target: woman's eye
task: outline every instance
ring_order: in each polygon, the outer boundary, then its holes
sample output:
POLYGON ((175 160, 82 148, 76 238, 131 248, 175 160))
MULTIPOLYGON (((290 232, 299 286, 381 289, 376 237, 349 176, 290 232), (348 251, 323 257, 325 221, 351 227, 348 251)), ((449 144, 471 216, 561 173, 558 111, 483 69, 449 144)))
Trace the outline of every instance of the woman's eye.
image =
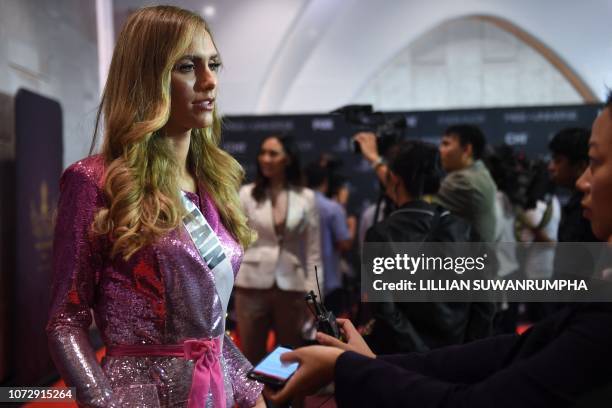
POLYGON ((195 69, 195 65, 193 64, 180 64, 178 67, 179 71, 184 72, 189 72, 194 70, 195 69))
POLYGON ((214 72, 218 72, 219 68, 221 67, 221 63, 217 62, 212 62, 210 63, 209 64, 209 69, 214 72))

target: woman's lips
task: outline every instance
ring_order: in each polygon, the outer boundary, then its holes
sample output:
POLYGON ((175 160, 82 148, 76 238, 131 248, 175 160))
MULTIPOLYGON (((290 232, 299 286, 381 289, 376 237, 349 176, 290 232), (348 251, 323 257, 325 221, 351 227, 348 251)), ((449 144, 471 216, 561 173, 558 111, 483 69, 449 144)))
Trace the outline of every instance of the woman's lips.
POLYGON ((199 110, 208 111, 213 111, 214 107, 214 99, 207 99, 205 100, 197 101, 193 102, 194 107, 199 110))

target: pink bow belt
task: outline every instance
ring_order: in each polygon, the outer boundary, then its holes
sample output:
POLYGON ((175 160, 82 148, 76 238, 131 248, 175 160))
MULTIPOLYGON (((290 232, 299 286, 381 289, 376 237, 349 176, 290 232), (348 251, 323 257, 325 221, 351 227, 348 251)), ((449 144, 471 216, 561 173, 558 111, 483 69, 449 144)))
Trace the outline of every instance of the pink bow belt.
POLYGON ((220 338, 213 339, 187 339, 182 344, 174 345, 115 345, 109 347, 106 354, 111 357, 150 357, 161 356, 180 357, 190 360, 195 360, 191 386, 188 403, 188 408, 204 408, 209 390, 211 393, 214 407, 226 408, 223 378, 219 359, 221 344, 220 338))

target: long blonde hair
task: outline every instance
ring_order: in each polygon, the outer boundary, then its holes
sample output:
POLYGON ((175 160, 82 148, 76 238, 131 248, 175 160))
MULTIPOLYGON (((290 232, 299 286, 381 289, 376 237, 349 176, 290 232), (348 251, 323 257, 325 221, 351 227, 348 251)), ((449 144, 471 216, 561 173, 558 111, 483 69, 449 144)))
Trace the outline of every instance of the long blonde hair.
MULTIPOLYGON (((118 38, 98 113, 94 143, 102 113, 105 125, 102 151, 106 164, 104 188, 109 200, 109 207, 101 209, 96 215, 93 225, 93 232, 109 236, 112 243, 111 257, 120 254, 127 259, 138 250, 178 226, 184 211, 180 198, 178 183, 179 166, 161 130, 168 121, 170 114, 170 79, 173 66, 186 51, 195 35, 205 30, 210 34, 206 22, 196 14, 170 5, 141 8, 129 17, 118 38)), ((188 165, 198 180, 206 182, 207 189, 216 205, 223 223, 245 249, 253 240, 255 235, 248 227, 239 202, 237 191, 244 177, 244 171, 238 162, 219 147, 221 123, 215 107, 212 128, 192 129, 188 165)))

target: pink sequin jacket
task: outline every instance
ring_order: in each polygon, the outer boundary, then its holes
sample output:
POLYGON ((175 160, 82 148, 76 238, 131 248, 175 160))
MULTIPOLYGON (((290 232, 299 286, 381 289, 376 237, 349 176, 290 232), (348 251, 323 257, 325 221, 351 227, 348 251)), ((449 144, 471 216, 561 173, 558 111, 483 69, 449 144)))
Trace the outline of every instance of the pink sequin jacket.
MULTIPOLYGON (((108 239, 91 234, 92 220, 98 209, 108 204, 101 183, 105 164, 101 156, 92 156, 69 166, 60 179, 60 196, 54 242, 54 270, 52 302, 47 329, 52 356, 64 380, 76 388, 79 405, 98 407, 121 406, 186 406, 194 362, 176 357, 105 357, 100 366, 88 338, 92 310, 105 345, 162 344, 178 344, 188 338, 208 338, 221 336, 224 340, 220 360, 224 378, 227 406, 251 407, 255 404, 262 387, 245 376, 251 365, 224 332, 224 316, 211 271, 206 267, 183 225, 154 243, 142 248, 126 262, 120 256, 110 259, 108 239)), ((242 249, 221 222, 217 209, 201 184, 199 195, 188 193, 188 197, 196 204, 220 239, 236 275, 242 259, 242 249)), ((210 393, 206 405, 212 406, 210 393)))

